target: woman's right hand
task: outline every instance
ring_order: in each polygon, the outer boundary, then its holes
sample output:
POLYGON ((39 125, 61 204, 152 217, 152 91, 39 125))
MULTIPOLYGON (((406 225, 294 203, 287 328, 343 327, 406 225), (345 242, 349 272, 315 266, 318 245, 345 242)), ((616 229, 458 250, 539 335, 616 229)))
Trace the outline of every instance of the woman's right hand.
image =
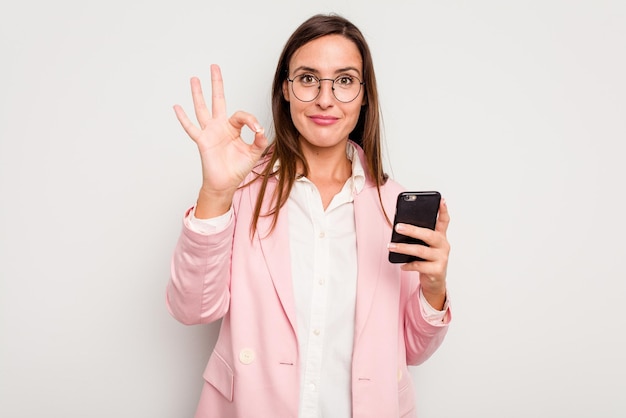
POLYGON ((229 118, 227 117, 222 76, 219 66, 211 64, 212 112, 207 108, 199 79, 194 76, 191 80, 191 86, 194 108, 199 127, 192 123, 180 105, 175 105, 174 110, 181 125, 198 147, 201 159, 203 180, 194 215, 199 218, 209 218, 218 216, 227 212, 231 206, 233 196, 237 188, 258 161, 266 147, 268 142, 263 129, 253 115, 243 112, 236 112, 229 118), (245 125, 255 133, 253 142, 249 145, 241 138, 241 132, 245 125))

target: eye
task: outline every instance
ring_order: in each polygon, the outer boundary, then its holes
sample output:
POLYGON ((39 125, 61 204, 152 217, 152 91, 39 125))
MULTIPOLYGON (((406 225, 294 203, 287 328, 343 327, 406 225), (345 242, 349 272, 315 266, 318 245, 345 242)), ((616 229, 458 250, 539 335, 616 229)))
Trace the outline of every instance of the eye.
POLYGON ((299 81, 299 83, 305 86, 313 86, 318 84, 318 79, 314 76, 311 74, 301 74, 303 75, 299 75, 295 78, 299 81))
POLYGON ((339 86, 340 87, 349 87, 355 83, 355 78, 351 76, 345 75, 341 76, 340 76, 335 79, 335 85, 339 86))

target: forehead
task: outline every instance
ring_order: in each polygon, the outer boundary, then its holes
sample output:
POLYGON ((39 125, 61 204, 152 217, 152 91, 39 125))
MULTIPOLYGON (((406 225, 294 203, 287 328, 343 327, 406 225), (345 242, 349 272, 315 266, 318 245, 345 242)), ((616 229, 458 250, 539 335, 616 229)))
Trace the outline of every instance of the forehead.
POLYGON ((304 67, 313 69, 321 73, 330 72, 334 73, 342 69, 347 69, 352 68, 361 74, 362 70, 362 57, 355 43, 349 39, 341 35, 327 35, 311 41, 305 44, 295 51, 290 60, 289 65, 290 70, 294 70, 300 67, 304 67))

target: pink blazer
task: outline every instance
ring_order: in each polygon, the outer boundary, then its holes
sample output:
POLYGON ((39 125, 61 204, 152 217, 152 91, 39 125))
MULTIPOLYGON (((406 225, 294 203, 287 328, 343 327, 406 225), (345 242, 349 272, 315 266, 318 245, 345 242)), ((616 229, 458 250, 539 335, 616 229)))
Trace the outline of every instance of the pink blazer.
MULTIPOLYGON (((184 227, 174 252, 166 303, 171 314, 183 324, 202 324, 222 319, 220 334, 203 376, 206 380, 196 414, 196 418, 294 418, 298 416, 300 376, 295 308, 290 270, 287 206, 282 208, 275 231, 268 236, 271 218, 260 218, 257 233, 250 239, 250 223, 259 187, 258 182, 237 192, 233 205, 234 219, 225 230, 211 236, 200 235, 184 227)), ((364 189, 355 197, 354 206, 356 222, 358 269, 354 345, 352 364, 352 398, 353 418, 415 417, 414 388, 406 365, 422 364, 439 347, 446 333, 449 314, 441 325, 434 326, 423 320, 418 294, 419 282, 417 273, 401 272, 399 265, 389 264, 387 246, 392 232, 381 210, 375 185, 368 179, 364 189)), ((385 210, 393 218, 396 196, 403 189, 390 179, 381 189, 385 210)), ((271 196, 276 183, 271 182, 265 196, 271 196)), ((358 154, 364 164, 362 150, 358 154)))

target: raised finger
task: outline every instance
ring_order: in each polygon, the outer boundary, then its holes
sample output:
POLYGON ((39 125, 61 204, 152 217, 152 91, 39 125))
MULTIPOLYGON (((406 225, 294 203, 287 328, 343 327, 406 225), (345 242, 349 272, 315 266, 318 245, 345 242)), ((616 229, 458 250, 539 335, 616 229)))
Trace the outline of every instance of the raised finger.
POLYGON ((212 64, 211 67, 212 103, 212 112, 214 118, 222 117, 226 117, 226 103, 224 93, 223 81, 220 68, 218 65, 212 64))
POLYGON ((198 128, 193 124, 184 111, 180 105, 175 105, 174 110, 177 118, 183 128, 186 132, 192 139, 196 138, 199 133, 198 128))
POLYGON ((196 118, 199 123, 201 128, 204 128, 210 120, 211 116, 205 102, 200 80, 196 77, 192 77, 190 83, 191 84, 192 96, 196 118))

